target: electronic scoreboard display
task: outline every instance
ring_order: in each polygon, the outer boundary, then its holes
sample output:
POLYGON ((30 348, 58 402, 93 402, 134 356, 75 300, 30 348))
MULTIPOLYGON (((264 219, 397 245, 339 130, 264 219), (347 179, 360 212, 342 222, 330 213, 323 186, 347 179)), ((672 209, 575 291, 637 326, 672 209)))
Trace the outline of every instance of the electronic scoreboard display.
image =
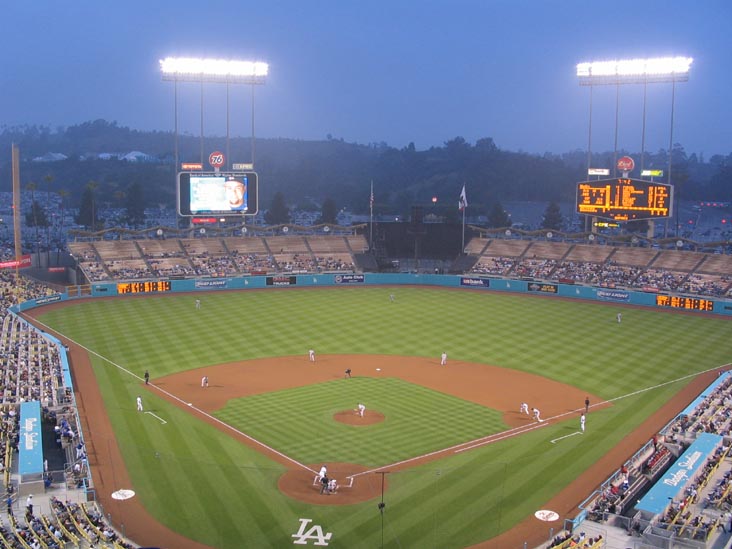
POLYGON ((673 185, 626 178, 614 178, 582 182, 578 183, 576 191, 576 213, 620 221, 628 221, 649 219, 666 218, 670 217, 673 211, 673 185))
POLYGON ((256 172, 180 172, 178 176, 177 198, 179 215, 190 217, 208 216, 225 217, 258 214, 258 178, 256 172))
POLYGON ((117 283, 117 294, 139 294, 152 293, 167 292, 171 291, 171 283, 168 281, 145 281, 141 282, 133 282, 117 283))
POLYGON ((701 311, 713 311, 714 301, 708 299, 677 296, 661 295, 656 295, 656 305, 662 307, 666 307, 678 309, 683 309, 701 311))

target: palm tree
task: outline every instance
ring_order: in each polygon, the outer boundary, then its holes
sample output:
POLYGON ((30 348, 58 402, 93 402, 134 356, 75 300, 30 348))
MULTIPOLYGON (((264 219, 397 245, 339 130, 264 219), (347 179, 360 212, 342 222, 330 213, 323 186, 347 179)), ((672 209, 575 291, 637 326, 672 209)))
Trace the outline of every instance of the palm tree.
POLYGON ((90 180, 86 186, 91 192, 92 197, 91 206, 91 215, 92 213, 91 220, 91 229, 93 233, 95 230, 96 213, 95 208, 96 203, 95 198, 95 193, 94 191, 98 188, 99 184, 93 180, 90 180))
POLYGON ((64 214, 65 202, 66 198, 70 195, 70 192, 64 189, 60 189, 57 194, 58 194, 61 200, 60 205, 61 214, 60 217, 60 230, 63 234, 64 228, 64 220, 65 222, 64 214))
POLYGON ((48 257, 48 262, 50 266, 50 249, 51 245, 50 240, 50 227, 51 223, 49 221, 51 220, 50 197, 50 189, 53 182, 54 178, 50 173, 43 177, 46 184, 46 215, 47 219, 46 226, 46 241, 48 257))
POLYGON ((35 191, 37 188, 37 183, 31 181, 26 184, 26 190, 30 191, 31 195, 31 211, 35 228, 36 236, 35 234, 36 246, 36 252, 39 252, 38 245, 38 224, 36 207, 35 200, 35 191))

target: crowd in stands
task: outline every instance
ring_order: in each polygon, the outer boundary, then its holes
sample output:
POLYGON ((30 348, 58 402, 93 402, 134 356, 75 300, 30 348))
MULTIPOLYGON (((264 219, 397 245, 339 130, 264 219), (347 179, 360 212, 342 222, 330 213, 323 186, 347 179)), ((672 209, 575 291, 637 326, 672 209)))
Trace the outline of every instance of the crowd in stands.
POLYGON ((664 434, 671 440, 686 439, 691 440, 698 434, 704 432, 716 434, 728 434, 732 425, 732 376, 727 376, 713 391, 706 395, 695 409, 687 414, 681 414, 665 428, 664 434))
POLYGON ((537 279, 555 282, 585 284, 612 288, 619 287, 649 289, 657 291, 670 291, 718 297, 732 297, 732 257, 673 250, 652 250, 644 249, 642 254, 632 253, 633 249, 596 246, 596 253, 587 250, 587 245, 568 246, 564 243, 557 243, 556 250, 552 250, 551 243, 541 242, 542 246, 536 246, 530 241, 500 241, 499 245, 486 239, 473 239, 480 241, 479 245, 472 242, 466 249, 474 254, 475 262, 470 274, 537 279))
POLYGON ((89 282, 100 282, 108 280, 132 280, 175 277, 220 277, 256 274, 342 272, 354 272, 356 268, 353 254, 360 252, 367 247, 365 237, 331 235, 312 237, 258 237, 196 238, 175 240, 107 241, 70 243, 69 248, 89 282))
POLYGON ((89 475, 86 450, 78 429, 79 421, 75 409, 71 404, 71 388, 65 387, 61 368, 60 349, 22 319, 9 313, 8 308, 21 302, 51 294, 53 290, 16 274, 13 270, 0 270, 0 470, 3 474, 8 525, 0 524, 0 544, 6 547, 49 549, 65 547, 68 542, 78 546, 78 539, 83 538, 95 546, 119 549, 134 547, 119 538, 115 530, 105 523, 101 514, 94 509, 55 502, 53 516, 40 516, 30 503, 20 518, 13 513, 13 503, 18 500, 16 481, 11 474, 13 458, 18 454, 20 403, 28 401, 40 401, 43 420, 53 423, 57 445, 67 449, 68 463, 67 478, 54 479, 50 471, 43 472, 44 487, 49 489, 55 480, 72 487, 84 487, 89 475))
POLYGON ((555 537, 554 539, 548 547, 548 549, 601 549, 605 547, 605 540, 601 534, 595 537, 587 537, 583 531, 574 535, 570 533, 561 534, 555 537))

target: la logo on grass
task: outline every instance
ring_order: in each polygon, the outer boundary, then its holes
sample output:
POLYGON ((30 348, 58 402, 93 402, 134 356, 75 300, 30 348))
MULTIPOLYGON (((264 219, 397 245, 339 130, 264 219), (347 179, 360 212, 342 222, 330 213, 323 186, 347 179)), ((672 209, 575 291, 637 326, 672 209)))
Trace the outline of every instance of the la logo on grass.
POLYGON ((316 540, 313 545, 320 546, 328 546, 328 541, 332 538, 332 533, 324 534, 321 526, 317 525, 313 525, 309 530, 305 531, 309 523, 311 523, 312 519, 299 518, 300 526, 298 533, 292 535, 293 538, 297 538, 292 544, 307 545, 309 540, 316 540))

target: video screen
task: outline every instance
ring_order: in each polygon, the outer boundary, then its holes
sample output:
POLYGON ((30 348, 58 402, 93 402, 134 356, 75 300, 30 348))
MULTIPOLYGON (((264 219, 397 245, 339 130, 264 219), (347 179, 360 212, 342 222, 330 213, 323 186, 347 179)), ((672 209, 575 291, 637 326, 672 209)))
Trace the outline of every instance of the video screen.
POLYGON ((184 216, 214 215, 218 216, 235 215, 253 215, 257 213, 256 191, 257 187, 257 174, 252 172, 240 173, 191 173, 185 172, 179 174, 179 196, 178 205, 180 214, 184 216))

